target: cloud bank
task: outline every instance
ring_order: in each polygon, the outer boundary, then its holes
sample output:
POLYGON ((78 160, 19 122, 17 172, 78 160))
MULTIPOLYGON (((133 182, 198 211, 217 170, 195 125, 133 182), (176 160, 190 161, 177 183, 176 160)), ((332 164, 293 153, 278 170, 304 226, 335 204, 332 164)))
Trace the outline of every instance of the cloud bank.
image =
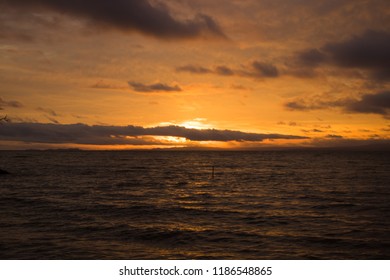
POLYGON ((306 139, 306 137, 290 135, 249 133, 238 131, 228 130, 206 129, 205 130, 193 129, 177 126, 166 126, 147 128, 136 126, 109 126, 95 125, 91 126, 84 124, 63 124, 23 123, 7 123, 2 126, 0 132, 0 140, 40 143, 65 144, 63 143, 102 145, 117 145, 126 144, 139 145, 156 144, 154 140, 149 142, 142 137, 157 136, 165 136, 180 137, 192 141, 217 141, 224 142, 233 141, 244 142, 249 141, 260 142, 266 139, 306 139))
POLYGON ((240 77, 261 78, 274 78, 279 77, 280 74, 278 68, 274 65, 270 63, 259 61, 254 61, 248 65, 243 66, 239 69, 235 69, 225 65, 219 65, 213 68, 190 64, 182 66, 176 67, 176 72, 185 72, 193 74, 214 74, 222 76, 236 76, 240 77))
POLYGON ((343 68, 352 68, 370 71, 374 78, 382 80, 390 78, 390 33, 383 31, 367 30, 360 35, 356 35, 347 40, 339 42, 328 42, 319 48, 315 48, 302 51, 297 54, 296 60, 299 67, 308 68, 315 68, 324 64, 328 64, 343 68))
POLYGON ((347 98, 335 100, 324 100, 320 98, 313 99, 307 100, 301 98, 286 103, 285 107, 290 110, 301 111, 306 111, 322 109, 326 109, 338 107, 349 113, 376 114, 381 115, 386 118, 390 118, 390 91, 385 91, 372 94, 364 94, 358 99, 347 98))
POLYGON ((86 19, 102 26, 109 27, 125 31, 138 31, 144 34, 164 39, 191 38, 197 37, 206 33, 219 37, 225 37, 221 28, 212 17, 204 14, 198 14, 191 19, 180 20, 175 17, 162 2, 143 0, 117 0, 113 1, 101 0, 69 0, 65 1, 61 0, 13 0, 5 2, 8 6, 33 10, 46 9, 86 19))
POLYGON ((330 54, 332 60, 338 65, 344 67, 353 67, 375 69, 383 69, 390 68, 390 33, 382 31, 368 30, 361 35, 352 37, 351 39, 342 42, 334 43, 328 43, 323 48, 326 52, 330 54))
POLYGON ((178 85, 170 86, 166 84, 162 83, 148 84, 150 85, 137 82, 128 82, 129 86, 132 87, 133 90, 137 92, 175 92, 182 91, 182 90, 178 85))

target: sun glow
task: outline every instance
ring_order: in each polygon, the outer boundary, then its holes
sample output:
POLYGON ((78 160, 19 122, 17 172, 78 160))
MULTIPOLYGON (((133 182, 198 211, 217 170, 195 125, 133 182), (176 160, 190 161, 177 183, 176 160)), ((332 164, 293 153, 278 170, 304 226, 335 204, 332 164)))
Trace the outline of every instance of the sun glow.
POLYGON ((208 129, 212 128, 212 125, 206 123, 207 119, 203 118, 195 118, 195 119, 184 121, 178 124, 180 126, 191 129, 208 129))
POLYGON ((212 124, 206 123, 208 119, 202 118, 201 118, 190 119, 192 120, 179 121, 161 122, 157 125, 160 126, 178 126, 183 127, 189 129, 199 129, 197 130, 216 128, 211 125, 212 124))
POLYGON ((169 136, 153 136, 154 139, 164 144, 168 143, 169 144, 185 144, 187 141, 187 139, 183 137, 169 136))

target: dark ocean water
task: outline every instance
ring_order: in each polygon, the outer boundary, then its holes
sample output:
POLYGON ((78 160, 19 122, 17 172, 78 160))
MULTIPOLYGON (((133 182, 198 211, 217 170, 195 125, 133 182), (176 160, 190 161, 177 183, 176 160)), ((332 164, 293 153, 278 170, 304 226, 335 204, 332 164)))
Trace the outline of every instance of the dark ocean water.
POLYGON ((127 151, 113 152, 79 151, 1 151, 0 156, 0 168, 8 170, 12 175, 0 176, 0 259, 390 259, 390 153, 368 152, 292 151, 278 152, 239 152, 127 151), (212 180, 212 166, 215 166, 215 174, 212 180))

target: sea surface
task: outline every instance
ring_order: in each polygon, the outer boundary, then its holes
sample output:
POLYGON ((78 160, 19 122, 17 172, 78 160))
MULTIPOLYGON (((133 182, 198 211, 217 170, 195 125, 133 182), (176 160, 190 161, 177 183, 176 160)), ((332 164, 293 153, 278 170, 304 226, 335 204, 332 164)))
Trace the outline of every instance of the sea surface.
POLYGON ((0 177, 0 259, 7 259, 379 259, 390 259, 390 152, 298 151, 226 152, 220 151, 0 151, 0 167, 13 174, 0 177))

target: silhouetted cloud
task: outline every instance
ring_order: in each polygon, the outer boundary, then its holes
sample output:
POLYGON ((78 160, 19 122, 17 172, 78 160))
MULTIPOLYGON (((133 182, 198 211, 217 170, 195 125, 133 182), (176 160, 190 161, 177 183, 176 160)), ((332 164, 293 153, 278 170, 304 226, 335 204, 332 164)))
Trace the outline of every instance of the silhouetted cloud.
POLYGON ((262 61, 254 61, 240 68, 234 68, 224 65, 220 65, 213 68, 191 64, 183 66, 177 67, 175 71, 182 72, 187 72, 197 74, 215 74, 225 76, 233 76, 260 78, 274 78, 286 73, 296 76, 307 78, 311 78, 317 75, 315 69, 325 64, 345 68, 357 68, 371 71, 372 77, 379 80, 384 80, 390 78, 390 54, 387 49, 390 49, 390 33, 384 31, 368 30, 361 34, 353 36, 347 40, 336 42, 328 42, 317 48, 312 48, 296 52, 294 58, 286 62, 288 69, 284 71, 280 72, 277 66, 271 63, 262 61))
POLYGON ((193 129, 177 126, 167 126, 147 128, 136 126, 107 126, 97 125, 91 126, 84 124, 58 124, 28 123, 9 123, 3 125, 0 131, 0 140, 29 142, 40 143, 62 143, 85 144, 107 145, 126 144, 134 144, 134 140, 138 137, 161 136, 166 136, 181 137, 193 141, 219 141, 223 142, 234 141, 251 141, 260 142, 266 139, 307 139, 306 137, 290 135, 274 134, 265 134, 251 133, 228 130, 206 129, 205 130, 193 129))
POLYGON ((43 8, 87 19, 103 26, 111 27, 125 31, 135 30, 140 32, 160 38, 191 38, 199 36, 205 33, 209 33, 215 36, 221 37, 225 37, 221 28, 212 17, 204 14, 198 14, 191 19, 184 20, 180 20, 175 17, 162 2, 143 0, 118 0, 114 1, 98 0, 14 0, 10 1, 6 1, 6 4, 15 7, 19 7, 38 10, 43 8))
POLYGON ((9 101, 3 100, 1 97, 0 100, 0 109, 3 109, 3 107, 9 107, 18 108, 22 108, 23 106, 23 104, 17 101, 9 101))
POLYGON ((209 69, 201 66, 193 65, 184 65, 186 66, 181 66, 176 68, 176 71, 179 72, 186 72, 198 74, 203 74, 212 73, 212 70, 209 69))
POLYGON ((235 74, 233 70, 226 66, 217 66, 215 69, 215 73, 219 74, 217 75, 227 76, 231 76, 235 74))
POLYGON ((220 65, 213 68, 206 67, 197 65, 188 65, 177 67, 176 70, 178 72, 187 72, 195 74, 214 74, 224 76, 233 76, 257 78, 273 78, 279 76, 279 72, 277 67, 273 64, 256 61, 253 61, 250 65, 244 66, 240 69, 235 69, 225 65, 220 65))
POLYGON ((157 92, 161 91, 166 92, 175 92, 183 90, 177 85, 171 86, 170 86, 166 84, 160 83, 151 84, 149 85, 141 83, 135 82, 128 82, 129 86, 131 86, 132 87, 134 91, 141 92, 157 92))
POLYGON ((338 107, 342 108, 345 111, 351 113, 369 113, 382 115, 386 118, 390 116, 390 91, 384 91, 379 93, 369 94, 364 94, 358 99, 347 98, 343 99, 335 100, 322 100, 321 98, 309 99, 306 100, 301 98, 286 103, 285 106, 287 109, 299 111, 305 111, 331 108, 338 107))
POLYGON ((317 147, 321 148, 324 147, 329 148, 333 148, 347 150, 356 150, 379 151, 390 151, 390 140, 388 139, 374 137, 367 139, 356 139, 346 138, 339 135, 328 135, 328 137, 322 138, 317 138, 311 139, 309 144, 313 147, 317 147))
POLYGON ((274 65, 267 63, 256 61, 255 60, 252 64, 252 66, 254 70, 253 74, 256 76, 265 77, 277 77, 279 76, 279 72, 277 68, 274 65))
POLYGON ((349 67, 383 69, 390 69, 390 33, 381 31, 369 30, 359 36, 355 36, 348 40, 343 42, 326 44, 323 49, 330 54, 335 63, 343 67, 349 67))
POLYGON ((326 134, 326 138, 337 139, 343 139, 343 136, 339 135, 332 134, 328 134, 327 136, 326 134))
POLYGON ((315 129, 308 130, 304 129, 303 129, 300 131, 307 133, 320 133, 325 132, 323 130, 315 129))
POLYGON ((373 94, 366 94, 362 96, 360 100, 353 101, 346 104, 346 109, 351 112, 362 113, 369 113, 378 114, 386 116, 386 115, 390 115, 390 91, 386 91, 373 94))
POLYGON ((292 64, 296 69, 291 70, 294 74, 302 76, 310 77, 314 76, 312 69, 324 64, 334 65, 343 68, 354 68, 366 70, 370 70, 374 79, 383 80, 390 78, 390 50, 390 33, 383 31, 368 30, 360 35, 354 36, 347 40, 339 42, 328 42, 318 49, 309 49, 297 53, 295 60, 292 64))
POLYGON ((322 109, 330 106, 322 104, 322 102, 312 103, 309 102, 304 100, 304 99, 301 98, 299 99, 285 103, 285 107, 290 110, 297 111, 307 111, 311 110, 322 109))

